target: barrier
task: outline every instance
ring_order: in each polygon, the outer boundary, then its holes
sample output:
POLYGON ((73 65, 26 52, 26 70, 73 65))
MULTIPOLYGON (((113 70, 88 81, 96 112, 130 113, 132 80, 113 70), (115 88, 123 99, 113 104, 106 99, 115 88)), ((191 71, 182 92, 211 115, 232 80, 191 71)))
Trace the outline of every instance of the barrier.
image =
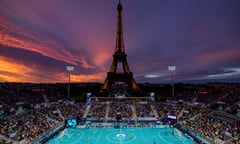
POLYGON ((211 142, 210 142, 199 135, 194 132, 188 128, 180 124, 177 124, 177 128, 181 130, 182 132, 187 134, 191 137, 195 139, 194 140, 203 144, 211 144, 211 142))
POLYGON ((50 139, 55 136, 58 132, 62 131, 65 127, 65 123, 61 123, 59 126, 47 132, 40 137, 31 142, 31 144, 44 144, 45 143, 50 139))

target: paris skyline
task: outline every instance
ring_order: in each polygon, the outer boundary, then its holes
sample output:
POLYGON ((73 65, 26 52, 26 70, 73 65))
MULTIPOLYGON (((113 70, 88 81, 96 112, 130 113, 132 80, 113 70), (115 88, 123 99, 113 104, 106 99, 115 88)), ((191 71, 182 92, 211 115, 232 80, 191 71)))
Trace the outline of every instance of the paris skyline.
MULTIPOLYGON (((74 0, 70 1, 48 0, 36 1, 24 0, 20 1, 12 0, 0 0, 0 82, 32 82, 36 83, 43 82, 67 82, 68 78, 68 74, 66 70, 66 65, 73 65, 75 68, 71 75, 71 82, 103 82, 110 68, 116 44, 117 20, 117 8, 118 0, 74 0)), ((174 72, 174 82, 210 82, 214 81, 233 82, 240 82, 240 18, 239 20, 240 11, 239 7, 240 1, 212 0, 191 1, 187 0, 180 1, 176 0, 171 1, 153 0, 148 1, 126 0, 122 0, 123 10, 123 28, 124 44, 128 63, 131 70, 137 83, 147 82, 154 83, 163 83, 170 82, 171 74, 168 70, 168 65, 176 65, 176 69, 174 72)))

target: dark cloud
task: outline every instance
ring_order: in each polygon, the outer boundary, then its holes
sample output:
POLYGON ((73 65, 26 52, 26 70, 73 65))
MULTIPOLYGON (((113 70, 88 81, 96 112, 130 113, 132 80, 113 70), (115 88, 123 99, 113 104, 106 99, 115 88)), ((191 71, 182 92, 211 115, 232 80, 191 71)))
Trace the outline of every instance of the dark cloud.
MULTIPOLYGON (((218 80, 225 81, 234 79, 240 81, 239 71, 240 51, 240 21, 239 17, 240 13, 239 5, 240 1, 212 0, 191 1, 187 0, 161 1, 149 0, 151 1, 122 1, 123 5, 123 24, 125 48, 127 53, 129 66, 136 78, 137 82, 167 82, 169 79, 168 65, 176 65, 178 69, 174 72, 176 75, 176 79, 180 81, 207 81, 218 80)), ((66 72, 65 65, 74 65, 75 69, 73 73, 75 81, 98 81, 103 82, 107 72, 110 68, 115 47, 117 23, 117 1, 108 0, 104 1, 94 0, 89 1, 85 0, 81 1, 75 0, 69 2, 56 0, 48 1, 49 0, 34 1, 22 0, 21 2, 13 0, 2 0, 0 3, 0 37, 1 63, 4 64, 10 60, 13 65, 18 64, 20 65, 19 69, 27 69, 27 65, 37 70, 30 69, 24 74, 22 79, 14 78, 14 73, 19 77, 18 71, 0 71, 0 80, 6 80, 7 75, 11 75, 11 80, 38 81, 65 81, 66 72)))

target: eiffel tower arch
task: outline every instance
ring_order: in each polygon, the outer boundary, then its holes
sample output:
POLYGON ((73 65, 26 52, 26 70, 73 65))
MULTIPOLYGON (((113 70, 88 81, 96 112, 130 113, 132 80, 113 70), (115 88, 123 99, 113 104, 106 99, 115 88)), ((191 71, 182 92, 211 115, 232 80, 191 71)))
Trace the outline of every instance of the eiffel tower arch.
POLYGON ((110 70, 107 74, 107 77, 102 86, 100 92, 112 91, 111 90, 113 85, 125 83, 123 84, 128 86, 127 87, 127 88, 130 93, 135 93, 140 91, 138 86, 133 77, 133 73, 131 72, 127 62, 127 56, 125 52, 123 35, 122 18, 122 5, 120 1, 119 2, 117 7, 118 15, 117 30, 117 34, 116 43, 115 52, 113 55, 113 59, 110 70))

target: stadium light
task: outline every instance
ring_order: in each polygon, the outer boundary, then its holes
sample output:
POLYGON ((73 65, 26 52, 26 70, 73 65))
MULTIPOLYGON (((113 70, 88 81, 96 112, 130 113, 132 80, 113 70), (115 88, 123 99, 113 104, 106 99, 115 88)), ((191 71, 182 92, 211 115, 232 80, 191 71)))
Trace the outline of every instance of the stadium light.
POLYGON ((170 65, 169 67, 168 65, 168 70, 171 71, 172 83, 172 98, 174 98, 174 85, 173 76, 173 72, 176 70, 176 66, 174 65, 170 65))
POLYGON ((66 66, 66 70, 68 71, 68 100, 70 96, 70 73, 74 70, 74 66, 66 66))

